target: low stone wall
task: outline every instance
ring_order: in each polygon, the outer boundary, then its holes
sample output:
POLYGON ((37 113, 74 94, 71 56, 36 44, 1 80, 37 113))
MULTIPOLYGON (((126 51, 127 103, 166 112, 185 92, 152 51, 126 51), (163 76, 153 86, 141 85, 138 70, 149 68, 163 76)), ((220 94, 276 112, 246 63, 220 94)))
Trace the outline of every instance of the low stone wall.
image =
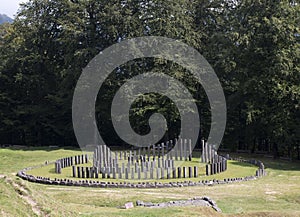
POLYGON ((179 182, 174 181, 166 183, 158 182, 145 182, 133 183, 125 181, 117 183, 118 182, 108 182, 88 180, 83 180, 59 179, 52 179, 44 177, 29 175, 25 172, 27 171, 41 166, 27 168, 22 170, 17 173, 17 176, 25 180, 32 182, 51 185, 77 186, 85 187, 108 188, 164 188, 177 187, 200 186, 210 186, 222 184, 227 184, 245 181, 255 180, 260 177, 266 175, 266 173, 262 162, 255 160, 249 160, 235 159, 229 158, 241 162, 250 163, 259 166, 259 167, 255 175, 243 177, 227 178, 220 180, 213 179, 213 180, 186 181, 179 182))
POLYGON ((118 183, 116 182, 107 182, 87 180, 79 180, 79 181, 68 179, 56 179, 58 178, 52 179, 38 176, 34 176, 26 174, 24 170, 18 172, 17 176, 23 179, 28 181, 42 184, 53 185, 75 186, 84 187, 108 188, 162 188, 177 187, 200 186, 210 186, 222 184, 227 184, 245 181, 255 180, 259 177, 254 176, 250 176, 238 178, 229 178, 222 180, 205 180, 193 182, 194 181, 170 182, 166 183, 156 182, 141 182, 137 183, 123 182, 118 183))
POLYGON ((142 207, 155 208, 175 207, 190 206, 197 206, 212 207, 215 211, 220 212, 221 212, 221 209, 217 206, 216 202, 208 197, 195 197, 195 198, 187 200, 172 201, 160 203, 156 203, 140 201, 141 200, 136 201, 136 206, 142 207))

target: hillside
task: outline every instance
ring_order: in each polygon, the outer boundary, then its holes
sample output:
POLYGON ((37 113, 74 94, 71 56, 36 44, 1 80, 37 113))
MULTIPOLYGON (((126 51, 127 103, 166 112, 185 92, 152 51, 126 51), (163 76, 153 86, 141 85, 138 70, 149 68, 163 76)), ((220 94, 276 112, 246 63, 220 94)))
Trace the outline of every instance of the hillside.
POLYGON ((7 22, 11 23, 12 21, 13 23, 13 19, 4 14, 0 14, 0 24, 7 22))

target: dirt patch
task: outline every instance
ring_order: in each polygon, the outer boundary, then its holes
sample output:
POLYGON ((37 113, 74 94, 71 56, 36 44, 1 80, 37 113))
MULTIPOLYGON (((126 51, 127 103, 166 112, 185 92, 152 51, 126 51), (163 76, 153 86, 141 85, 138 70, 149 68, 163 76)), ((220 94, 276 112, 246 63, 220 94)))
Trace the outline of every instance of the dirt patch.
POLYGON ((34 199, 30 194, 26 188, 25 188, 20 184, 15 182, 11 179, 6 179, 7 182, 11 184, 14 188, 15 190, 18 194, 25 202, 31 206, 33 212, 38 216, 46 216, 40 208, 37 203, 34 199))

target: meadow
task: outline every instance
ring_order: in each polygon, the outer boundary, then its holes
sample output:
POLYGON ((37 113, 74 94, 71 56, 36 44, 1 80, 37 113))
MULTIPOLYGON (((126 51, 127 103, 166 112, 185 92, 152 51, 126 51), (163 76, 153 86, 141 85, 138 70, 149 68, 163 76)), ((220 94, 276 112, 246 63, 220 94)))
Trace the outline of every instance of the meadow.
MULTIPOLYGON (((27 182, 16 177, 16 173, 23 168, 42 164, 46 161, 52 161, 59 158, 81 154, 81 150, 70 148, 61 149, 45 147, 41 148, 14 148, 0 148, 0 216, 115 216, 300 216, 300 161, 292 162, 272 159, 254 155, 236 154, 230 154, 235 157, 256 158, 263 161, 267 170, 267 176, 256 180, 224 185, 155 189, 110 189, 57 186, 49 186, 27 182), (215 200, 223 213, 217 213, 213 209, 204 207, 177 207, 158 209, 139 207, 127 210, 119 209, 124 203, 138 200, 156 202, 162 202, 193 198, 207 196, 215 200)), ((208 177, 203 176, 197 179, 219 179, 233 177, 241 177, 254 174, 256 168, 251 165, 229 160, 228 170, 223 173, 208 177)), ((29 172, 35 175, 51 175, 52 165, 29 172)), ((64 171, 63 176, 68 176, 70 171, 64 171)))

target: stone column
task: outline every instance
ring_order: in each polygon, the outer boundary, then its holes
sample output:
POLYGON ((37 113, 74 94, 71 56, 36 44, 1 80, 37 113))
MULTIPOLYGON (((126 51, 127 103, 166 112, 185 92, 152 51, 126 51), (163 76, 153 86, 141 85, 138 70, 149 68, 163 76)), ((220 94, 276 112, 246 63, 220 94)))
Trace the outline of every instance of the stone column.
POLYGON ((88 155, 86 153, 85 158, 85 163, 88 163, 88 155))
POLYGON ((72 173, 73 177, 76 177, 76 167, 74 166, 72 166, 72 173))
POLYGON ((142 179, 141 178, 141 169, 139 167, 137 171, 138 173, 138 180, 142 179))
POLYGON ((184 139, 184 159, 186 162, 188 158, 187 153, 188 148, 187 147, 187 139, 184 139))
POLYGON ((134 168, 131 168, 131 179, 134 180, 134 174, 135 176, 134 168))
POLYGON ((102 169, 101 173, 102 171, 102 179, 105 179, 106 177, 106 168, 102 168, 101 171, 102 169))
POLYGON ((206 176, 209 176, 210 174, 210 165, 208 163, 206 166, 206 176))
POLYGON ((170 172, 171 174, 170 168, 167 168, 167 179, 170 179, 170 172))
POLYGON ((97 167, 93 168, 95 169, 95 178, 98 179, 99 177, 99 168, 97 167))
POLYGON ((160 168, 156 168, 156 179, 160 179, 160 175, 161 171, 160 173, 160 168))
POLYGON ((79 166, 78 168, 77 166, 77 177, 80 178, 81 178, 81 174, 80 171, 81 171, 79 166))
POLYGON ((179 139, 180 153, 180 161, 184 160, 183 159, 183 142, 182 138, 179 139))
POLYGON ((153 168, 151 166, 150 171, 150 179, 153 179, 153 168))
MULTIPOLYGON (((84 167, 81 167, 81 178, 85 178, 86 176, 85 177, 85 172, 84 167)), ((82 156, 83 156, 83 155, 82 154, 82 156)))
POLYGON ((147 161, 150 161, 150 154, 151 156, 150 151, 150 144, 147 148, 147 161))
POLYGON ((164 179, 165 178, 164 169, 165 168, 161 168, 161 179, 164 179))
POLYGON ((183 167, 183 178, 187 178, 187 168, 185 167, 183 167))
POLYGON ((153 148, 152 146, 153 150, 152 151, 153 159, 154 161, 156 157, 155 148, 155 144, 153 144, 153 148))
POLYGON ((207 146, 209 146, 207 142, 205 144, 205 163, 209 163, 209 147, 207 146))
POLYGON ((128 179, 128 168, 125 168, 125 179, 128 179))
POLYGON ((179 179, 180 178, 182 177, 182 171, 181 167, 178 167, 178 175, 177 173, 179 179))
POLYGON ((85 170, 86 178, 90 178, 90 172, 89 174, 90 170, 89 172, 89 167, 85 167, 85 170))
POLYGON ((177 178, 176 173, 176 169, 175 167, 172 171, 172 178, 175 179, 177 178))
POLYGON ((116 168, 114 166, 112 169, 113 177, 113 179, 116 179, 116 168))
POLYGON ((188 175, 189 173, 189 178, 192 178, 193 176, 193 171, 192 167, 187 168, 189 169, 188 175))
POLYGON ((189 139, 188 150, 188 155, 189 161, 192 161, 192 143, 191 139, 189 139))
POLYGON ((198 167, 196 166, 194 166, 194 177, 197 178, 198 176, 198 167))

